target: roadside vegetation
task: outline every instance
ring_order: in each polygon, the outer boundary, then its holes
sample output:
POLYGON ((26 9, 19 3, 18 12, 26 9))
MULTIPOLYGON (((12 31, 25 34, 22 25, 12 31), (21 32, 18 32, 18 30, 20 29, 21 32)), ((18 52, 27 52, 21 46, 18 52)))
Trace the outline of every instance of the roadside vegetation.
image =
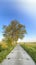
POLYGON ((0 64, 2 62, 11 51, 12 50, 13 50, 16 45, 16 44, 11 45, 13 44, 10 45, 3 42, 0 42, 0 64))
POLYGON ((26 50, 28 54, 32 57, 32 58, 36 63, 36 42, 29 42, 27 43, 21 43, 22 48, 26 50))

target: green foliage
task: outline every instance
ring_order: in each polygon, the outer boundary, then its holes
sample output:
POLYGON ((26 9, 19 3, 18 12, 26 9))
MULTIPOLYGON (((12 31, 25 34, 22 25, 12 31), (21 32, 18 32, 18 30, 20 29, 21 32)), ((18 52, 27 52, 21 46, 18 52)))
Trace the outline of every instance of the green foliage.
POLYGON ((2 48, 0 44, 0 53, 2 50, 2 48))
POLYGON ((25 44, 21 44, 22 47, 24 47, 22 48, 26 50, 35 62, 36 62, 36 43, 29 43, 27 44, 26 42, 25 44))
POLYGON ((0 52, 4 51, 6 49, 2 48, 2 46, 1 44, 0 47, 0 52))
POLYGON ((5 26, 3 27, 4 28, 4 34, 3 34, 5 38, 8 39, 8 37, 11 38, 12 40, 17 41, 18 39, 19 38, 22 39, 25 35, 27 33, 24 25, 21 24, 17 21, 16 20, 11 21, 11 23, 8 26, 5 26), (5 28, 4 27, 5 27, 5 28))
POLYGON ((6 49, 0 52, 0 64, 2 62, 11 51, 12 50, 13 50, 16 45, 12 45, 14 46, 10 46, 6 49))

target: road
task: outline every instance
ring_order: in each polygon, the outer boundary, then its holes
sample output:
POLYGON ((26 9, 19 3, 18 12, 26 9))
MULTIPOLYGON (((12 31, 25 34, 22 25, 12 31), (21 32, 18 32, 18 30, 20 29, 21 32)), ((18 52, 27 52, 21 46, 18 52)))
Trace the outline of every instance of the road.
POLYGON ((27 54, 25 50, 23 50, 23 48, 19 45, 17 45, 14 49, 14 50, 10 52, 10 53, 6 58, 5 60, 4 58, 4 60, 0 65, 35 65, 35 64, 31 57, 27 54))

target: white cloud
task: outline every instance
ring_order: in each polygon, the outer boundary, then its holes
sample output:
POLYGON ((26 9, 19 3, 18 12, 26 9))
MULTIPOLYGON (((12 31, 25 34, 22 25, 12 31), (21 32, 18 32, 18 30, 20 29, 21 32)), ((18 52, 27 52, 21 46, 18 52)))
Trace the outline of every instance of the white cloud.
POLYGON ((25 38, 27 37, 23 38, 22 40, 20 39, 19 38, 17 42, 36 42, 36 38, 25 38))
POLYGON ((3 37, 4 36, 0 36, 0 41, 2 41, 3 37))

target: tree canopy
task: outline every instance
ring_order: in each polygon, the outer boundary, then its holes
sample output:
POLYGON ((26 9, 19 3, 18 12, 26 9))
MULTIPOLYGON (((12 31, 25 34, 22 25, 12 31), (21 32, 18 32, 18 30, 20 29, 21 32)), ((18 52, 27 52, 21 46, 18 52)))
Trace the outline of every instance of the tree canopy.
POLYGON ((27 33, 26 30, 25 25, 20 24, 18 21, 14 20, 13 21, 12 20, 8 26, 4 25, 3 27, 4 29, 4 33, 3 34, 6 39, 9 38, 13 40, 13 41, 17 41, 20 37, 21 40, 25 35, 27 33))

